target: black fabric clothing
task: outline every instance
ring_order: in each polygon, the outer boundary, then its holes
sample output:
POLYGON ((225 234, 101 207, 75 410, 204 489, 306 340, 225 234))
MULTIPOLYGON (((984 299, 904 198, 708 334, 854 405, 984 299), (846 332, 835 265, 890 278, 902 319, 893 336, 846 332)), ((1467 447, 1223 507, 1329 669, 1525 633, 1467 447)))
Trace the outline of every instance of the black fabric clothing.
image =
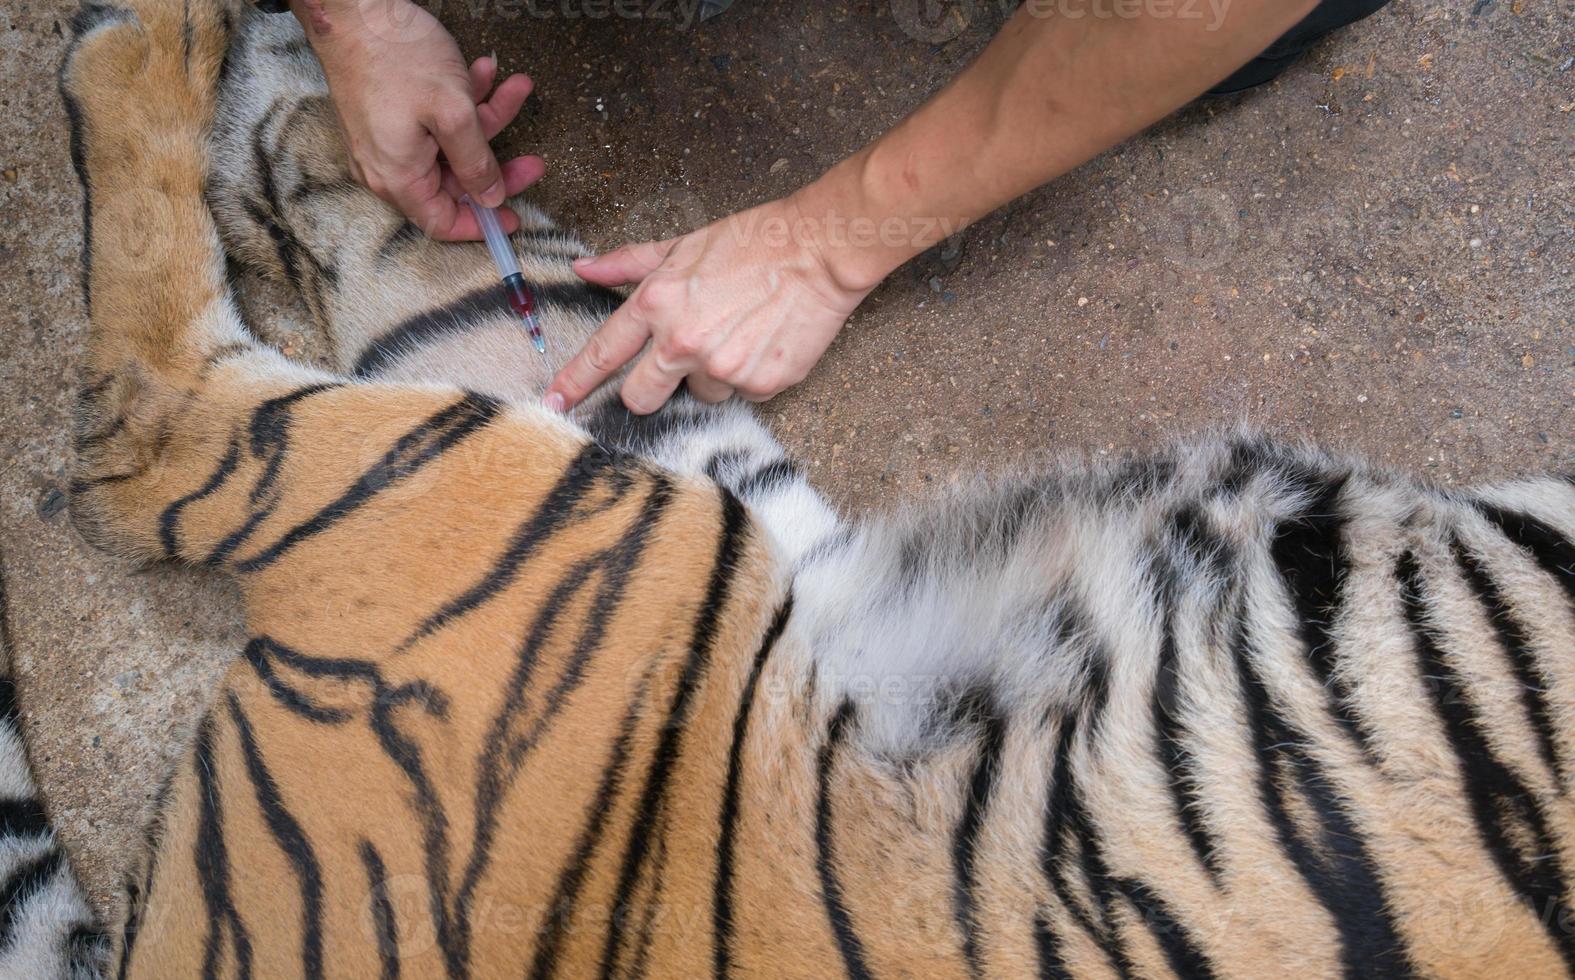
POLYGON ((1316 42, 1332 32, 1366 17, 1383 7, 1389 0, 1323 0, 1311 13, 1263 52, 1209 91, 1209 95, 1224 95, 1242 91, 1271 81, 1297 60, 1316 42))

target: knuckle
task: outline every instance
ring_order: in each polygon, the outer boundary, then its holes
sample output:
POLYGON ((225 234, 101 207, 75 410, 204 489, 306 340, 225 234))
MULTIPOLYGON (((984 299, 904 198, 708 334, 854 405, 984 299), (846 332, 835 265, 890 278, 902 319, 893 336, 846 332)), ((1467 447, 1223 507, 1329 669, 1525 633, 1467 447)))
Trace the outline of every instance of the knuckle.
POLYGON ((482 156, 469 160, 462 164, 451 164, 455 174, 462 183, 472 183, 488 176, 492 168, 492 163, 489 157, 482 156))
POLYGON ((451 133, 464 127, 475 113, 474 106, 466 99, 448 97, 437 102, 432 111, 434 125, 440 132, 451 133))
POLYGON ((669 356, 685 359, 693 358, 705 349, 705 333, 701 330, 686 326, 671 331, 663 340, 663 349, 669 356))
POLYGON ((594 334, 585 345, 583 352, 583 362, 590 371, 597 375, 603 375, 613 370, 617 366, 614 362, 613 352, 606 338, 599 334, 594 334))
POLYGON ((735 388, 744 387, 748 383, 747 370, 748 361, 747 352, 738 351, 724 345, 709 356, 706 360, 705 367, 710 376, 735 388))
POLYGON ((783 371, 772 369, 766 369, 746 381, 742 388, 752 394, 763 398, 772 396, 781 392, 794 383, 783 371))
POLYGON ((645 281, 635 293, 634 300, 638 309, 643 313, 651 314, 668 311, 679 305, 684 295, 684 287, 681 282, 667 278, 655 277, 645 281))

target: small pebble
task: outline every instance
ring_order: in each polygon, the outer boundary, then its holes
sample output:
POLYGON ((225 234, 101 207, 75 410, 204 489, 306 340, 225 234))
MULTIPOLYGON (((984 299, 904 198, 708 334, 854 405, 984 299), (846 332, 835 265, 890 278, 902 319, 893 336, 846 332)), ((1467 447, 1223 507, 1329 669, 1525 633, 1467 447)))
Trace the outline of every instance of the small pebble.
POLYGON ((1451 410, 1451 417, 1458 420, 1463 418, 1463 410, 1459 408, 1451 410))
POLYGON ((1088 297, 1084 296, 1080 296, 1077 301, 1077 305, 1080 307, 1084 307, 1088 305, 1089 301, 1088 297))
POLYGON ((1474 238, 1469 241, 1469 246, 1474 249, 1482 247, 1482 240, 1479 238, 1474 238))
POLYGON ((45 519, 51 519, 57 515, 66 508, 68 501, 67 497, 57 488, 51 488, 44 496, 38 506, 38 513, 45 519))
POLYGON ((15 183, 18 176, 16 168, 5 168, 0 174, 7 183, 15 183))

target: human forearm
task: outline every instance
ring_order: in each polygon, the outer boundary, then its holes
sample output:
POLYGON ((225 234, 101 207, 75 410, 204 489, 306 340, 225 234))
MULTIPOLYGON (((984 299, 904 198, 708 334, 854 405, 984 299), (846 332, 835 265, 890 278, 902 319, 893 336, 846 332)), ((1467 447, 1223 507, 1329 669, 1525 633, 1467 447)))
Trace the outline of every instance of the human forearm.
POLYGON ((870 288, 899 264, 1014 198, 1066 172, 1185 104, 1269 45, 1315 5, 1307 0, 1230 0, 1219 17, 1182 18, 1173 3, 1168 16, 1147 0, 1137 0, 1135 16, 1110 16, 1132 6, 1099 4, 1107 16, 1097 17, 1079 0, 1045 4, 1028 0, 974 64, 900 124, 792 198, 833 276, 848 288, 870 288))

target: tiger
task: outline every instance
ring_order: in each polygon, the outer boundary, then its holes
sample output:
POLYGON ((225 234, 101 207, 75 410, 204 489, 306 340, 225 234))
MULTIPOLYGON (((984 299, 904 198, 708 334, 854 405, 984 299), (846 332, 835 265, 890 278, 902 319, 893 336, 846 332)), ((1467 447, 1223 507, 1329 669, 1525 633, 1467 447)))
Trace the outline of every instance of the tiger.
POLYGON ((1575 972, 1570 869, 1575 852, 1575 478, 1544 475, 1465 491, 1432 485, 1339 455, 1241 432, 1199 438, 1143 459, 981 478, 934 501, 856 520, 839 515, 745 405, 679 398, 653 416, 632 416, 609 388, 566 417, 539 402, 552 370, 622 299, 571 274, 585 247, 521 199, 515 239, 554 357, 539 356, 504 301, 482 245, 433 243, 352 180, 321 72, 293 20, 213 0, 89 0, 61 74, 82 188, 89 332, 71 494, 73 522, 93 543, 134 560, 192 562, 240 582, 248 635, 163 785, 111 916, 94 914, 54 833, 26 757, 8 635, 0 628, 0 974, 7 978, 740 976, 973 977, 1551 976, 1575 972), (270 277, 308 309, 322 364, 289 357, 238 304, 236 267, 270 277))

